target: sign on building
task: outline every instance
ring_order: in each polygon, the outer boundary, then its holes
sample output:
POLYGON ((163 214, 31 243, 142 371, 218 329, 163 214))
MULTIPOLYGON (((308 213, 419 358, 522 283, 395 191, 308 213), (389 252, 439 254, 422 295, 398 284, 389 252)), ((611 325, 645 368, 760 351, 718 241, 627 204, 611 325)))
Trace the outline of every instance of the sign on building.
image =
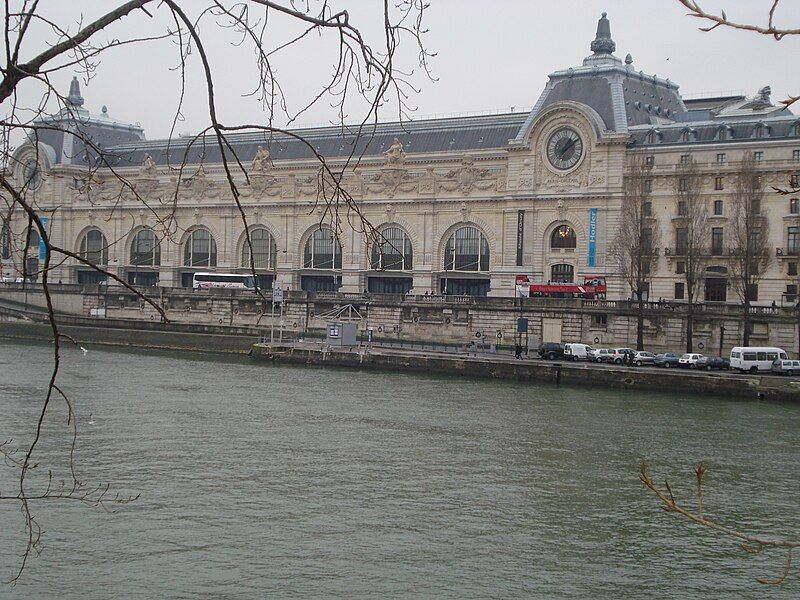
POLYGON ((596 247, 597 225, 597 208, 590 208, 589 213, 588 249, 587 266, 592 267, 596 267, 596 247))

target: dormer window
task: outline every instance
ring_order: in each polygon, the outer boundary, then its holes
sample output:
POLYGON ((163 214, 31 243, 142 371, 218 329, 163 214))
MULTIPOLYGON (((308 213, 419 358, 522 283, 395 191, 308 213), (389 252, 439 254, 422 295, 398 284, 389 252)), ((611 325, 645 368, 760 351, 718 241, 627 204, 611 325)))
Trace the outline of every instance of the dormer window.
POLYGON ((754 128, 753 133, 753 138, 764 138, 769 137, 770 128, 762 123, 758 123, 754 128))
POLYGON ((661 132, 652 128, 647 134, 646 139, 646 144, 657 144, 661 142, 662 136, 661 132))
POLYGON ((716 135, 716 139, 720 141, 725 141, 733 138, 732 130, 729 126, 726 125, 718 127, 716 135))
POLYGON ((695 141, 696 137, 696 133, 693 129, 686 128, 681 131, 680 137, 680 141, 686 143, 690 142, 695 141))

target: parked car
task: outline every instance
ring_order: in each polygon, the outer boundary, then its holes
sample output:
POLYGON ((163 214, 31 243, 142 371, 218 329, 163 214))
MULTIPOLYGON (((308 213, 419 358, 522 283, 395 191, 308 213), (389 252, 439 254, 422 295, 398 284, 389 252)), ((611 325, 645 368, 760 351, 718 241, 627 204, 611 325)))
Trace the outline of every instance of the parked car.
POLYGON ((626 355, 635 355, 636 351, 630 348, 617 348, 611 350, 611 353, 607 362, 611 362, 615 364, 622 364, 625 360, 626 355))
POLYGON ((665 368, 678 367, 680 356, 674 353, 662 353, 655 356, 654 363, 655 366, 665 368))
POLYGON ((636 366, 653 365, 655 361, 655 356, 653 353, 645 351, 636 351, 633 357, 633 364, 636 366))
POLYGON ((561 359, 564 358, 564 345, 559 343, 546 342, 541 344, 538 349, 538 352, 541 358, 551 360, 561 359))
POLYGON ((800 374, 800 360, 779 359, 774 359, 771 369, 773 373, 791 376, 795 374, 800 374))
POLYGON ((564 345, 564 359, 575 361, 582 360, 589 360, 589 352, 593 350, 591 346, 579 343, 569 343, 564 345))
POLYGON ((612 350, 603 348, 604 349, 594 348, 588 353, 588 360, 591 362, 610 362, 610 357, 613 352, 612 350))
POLYGON ((701 354, 691 353, 687 353, 682 355, 679 359, 678 366, 684 368, 689 368, 693 369, 697 367, 697 362, 702 356, 701 354))
POLYGON ((696 363, 696 368, 711 371, 709 370, 715 369, 726 370, 730 369, 730 361, 727 359, 722 357, 706 356, 701 356, 696 363))

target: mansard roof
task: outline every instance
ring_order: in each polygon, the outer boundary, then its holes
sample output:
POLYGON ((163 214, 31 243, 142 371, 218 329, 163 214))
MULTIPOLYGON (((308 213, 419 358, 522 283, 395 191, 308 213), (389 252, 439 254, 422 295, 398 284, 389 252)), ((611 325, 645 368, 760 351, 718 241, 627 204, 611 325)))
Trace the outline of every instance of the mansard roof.
MULTIPOLYGON (((389 148, 396 137, 411 160, 414 153, 470 152, 506 148, 509 139, 515 137, 526 118, 526 113, 499 114, 385 123, 365 127, 359 137, 357 127, 327 127, 291 130, 293 134, 303 137, 321 155, 329 159, 346 158, 355 151, 355 156, 378 157, 389 148)), ((221 161, 221 153, 213 135, 207 135, 201 139, 186 137, 170 140, 138 141, 115 146, 109 150, 115 156, 117 166, 140 166, 148 153, 157 164, 180 165, 186 155, 189 163, 206 162, 213 163, 221 161)), ((250 161, 255 155, 259 146, 268 150, 273 161, 315 159, 314 153, 306 144, 285 134, 268 134, 263 131, 230 135, 228 139, 240 161, 250 161)))

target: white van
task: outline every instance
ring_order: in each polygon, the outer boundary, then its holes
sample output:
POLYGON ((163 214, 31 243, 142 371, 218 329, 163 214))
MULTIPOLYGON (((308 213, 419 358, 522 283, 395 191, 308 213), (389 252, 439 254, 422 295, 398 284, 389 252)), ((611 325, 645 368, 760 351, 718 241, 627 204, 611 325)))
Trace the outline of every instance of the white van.
POLYGON ((771 371, 773 362, 777 359, 788 359, 787 353, 782 349, 775 347, 735 347, 731 350, 730 359, 730 368, 739 370, 745 372, 771 371))
POLYGON ((589 353, 594 349, 590 346, 585 344, 575 343, 571 343, 569 344, 565 344, 564 351, 564 355, 565 359, 574 361, 581 360, 589 360, 589 353))

